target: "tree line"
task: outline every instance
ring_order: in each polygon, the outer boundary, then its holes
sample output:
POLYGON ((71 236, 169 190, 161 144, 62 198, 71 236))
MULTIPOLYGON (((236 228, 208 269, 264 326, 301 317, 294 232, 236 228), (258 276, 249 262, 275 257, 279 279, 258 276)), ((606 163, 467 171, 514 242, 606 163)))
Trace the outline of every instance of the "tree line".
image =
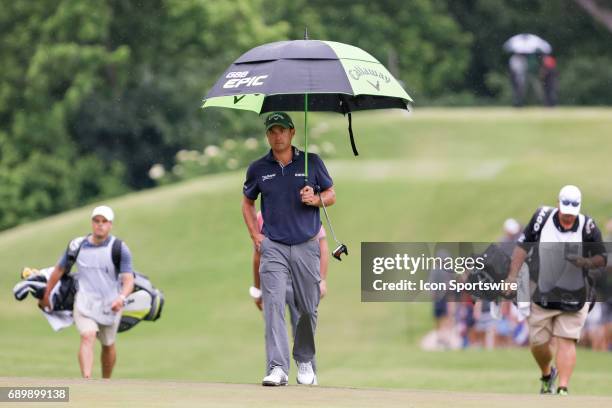
POLYGON ((612 104, 612 57, 609 47, 612 36, 605 26, 572 0, 382 0, 376 1, 350 0, 54 0, 22 1, 0 0, 0 183, 0 230, 100 199, 154 186, 157 182, 148 174, 153 165, 173 168, 178 150, 200 150, 229 138, 239 140, 259 134, 258 122, 226 110, 200 111, 201 99, 227 66, 242 53, 258 44, 287 39, 301 39, 307 26, 312 39, 325 39, 353 44, 373 54, 401 80, 418 105, 484 105, 509 103, 509 87, 506 76, 507 57, 500 48, 506 39, 517 32, 534 32, 551 42, 559 62, 561 103, 575 105, 612 104))

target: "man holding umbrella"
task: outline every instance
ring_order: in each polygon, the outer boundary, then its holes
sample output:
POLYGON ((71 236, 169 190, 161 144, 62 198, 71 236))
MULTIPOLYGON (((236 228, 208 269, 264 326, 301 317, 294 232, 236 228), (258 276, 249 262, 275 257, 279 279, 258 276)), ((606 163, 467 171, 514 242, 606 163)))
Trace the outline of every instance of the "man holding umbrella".
POLYGON ((292 145, 295 129, 292 119, 285 112, 272 112, 265 117, 266 136, 271 149, 265 156, 253 162, 248 168, 243 191, 242 213, 248 230, 256 249, 261 253, 260 274, 264 310, 267 365, 262 385, 275 386, 287 384, 290 361, 285 317, 285 293, 288 278, 292 280, 296 304, 300 315, 295 335, 293 355, 298 367, 297 383, 317 385, 314 361, 315 351, 314 334, 317 321, 317 309, 320 297, 320 247, 316 237, 321 227, 319 208, 323 201, 326 206, 335 204, 335 194, 332 181, 322 160, 315 154, 306 154, 292 145), (259 231, 256 215, 255 201, 261 193, 262 198, 261 207, 264 221, 263 230, 259 231), (305 162, 306 156, 308 172, 306 181, 305 162))
MULTIPOLYGON (((284 319, 284 310, 286 277, 291 274, 296 302, 301 315, 296 332, 293 356, 298 363, 298 383, 316 384, 314 361, 314 333, 319 295, 319 246, 315 238, 321 226, 319 208, 334 204, 335 198, 332 180, 318 155, 308 154, 308 111, 336 112, 347 116, 352 152, 358 155, 352 128, 352 112, 376 109, 408 109, 412 99, 388 70, 374 57, 358 47, 333 41, 309 40, 306 32, 303 40, 279 41, 258 46, 244 53, 227 68, 204 98, 202 108, 228 108, 266 114, 266 132, 271 149, 267 155, 251 164, 244 187, 243 213, 247 227, 256 247, 261 253, 260 270, 266 326, 267 373, 263 385, 286 385, 289 366, 289 354, 284 319), (277 111, 304 111, 304 153, 290 145, 295 132, 292 120, 287 114, 277 111), (263 235, 258 231, 254 201, 262 193, 263 235)), ((337 259, 348 252, 346 246, 337 240, 330 224, 330 232, 339 246, 331 253, 337 259)))

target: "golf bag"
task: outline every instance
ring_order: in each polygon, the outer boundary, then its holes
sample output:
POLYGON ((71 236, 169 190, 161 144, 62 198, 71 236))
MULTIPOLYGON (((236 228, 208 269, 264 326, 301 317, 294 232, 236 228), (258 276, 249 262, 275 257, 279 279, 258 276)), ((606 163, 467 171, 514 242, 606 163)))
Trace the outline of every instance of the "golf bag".
POLYGON ((118 331, 121 332, 129 330, 142 320, 151 321, 155 321, 160 318, 165 301, 163 293, 152 285, 148 277, 137 272, 135 272, 134 290, 126 299, 118 331))
MULTIPOLYGON (((508 275, 511 261, 511 257, 496 244, 490 244, 487 248, 480 256, 484 259, 484 267, 481 269, 476 269, 471 272, 468 278, 468 282, 473 283, 481 282, 498 283, 505 279, 508 275)), ((471 294, 477 298, 485 300, 495 300, 502 296, 502 291, 492 291, 494 290, 484 291, 474 290, 471 294)))
MULTIPOLYGON (((21 301, 26 298, 29 293, 36 299, 42 299, 46 289, 47 281, 53 270, 53 266, 39 271, 34 269, 25 268, 21 275, 22 280, 15 285, 13 289, 13 293, 16 300, 21 301)), ((72 276, 64 275, 60 280, 52 292, 50 301, 53 311, 59 311, 72 310, 77 287, 76 282, 72 276)))
MULTIPOLYGON (((165 300, 163 293, 152 285, 151 281, 145 276, 135 271, 134 291, 126 298, 118 331, 121 332, 129 330, 142 320, 155 321, 160 318, 165 300)), ((12 290, 16 300, 23 301, 29 294, 36 299, 41 299, 44 295, 48 279, 54 268, 50 267, 40 271, 32 270, 26 276, 22 273, 23 280, 17 283, 12 290)), ((54 289, 51 295, 51 303, 52 309, 51 314, 59 312, 72 311, 74 306, 74 298, 78 288, 76 280, 70 274, 64 274, 54 289)))

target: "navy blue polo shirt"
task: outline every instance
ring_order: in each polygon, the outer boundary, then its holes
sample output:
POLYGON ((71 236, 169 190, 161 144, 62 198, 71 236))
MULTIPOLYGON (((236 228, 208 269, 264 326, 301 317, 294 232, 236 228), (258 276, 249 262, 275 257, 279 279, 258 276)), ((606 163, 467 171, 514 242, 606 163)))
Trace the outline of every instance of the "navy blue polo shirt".
MULTIPOLYGON (((302 243, 316 236, 321 228, 319 208, 302 203, 299 192, 305 186, 304 179, 304 153, 293 146, 293 160, 284 167, 275 159, 271 150, 268 154, 252 163, 248 168, 243 190, 244 195, 251 200, 256 200, 261 192, 262 197, 261 209, 264 222, 262 232, 269 239, 288 245, 293 245, 302 243)), ((333 186, 333 182, 321 158, 316 154, 308 153, 308 178, 310 185, 319 185, 322 191, 328 189, 333 186)))

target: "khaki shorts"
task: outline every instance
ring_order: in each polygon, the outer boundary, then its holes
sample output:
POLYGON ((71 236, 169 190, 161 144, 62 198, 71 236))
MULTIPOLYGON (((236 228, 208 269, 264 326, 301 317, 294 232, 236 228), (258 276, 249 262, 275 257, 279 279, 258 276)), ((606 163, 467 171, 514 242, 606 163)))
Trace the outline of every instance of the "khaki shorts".
POLYGON ((586 303, 582 309, 576 312, 569 312, 557 310, 546 309, 532 302, 530 314, 527 319, 529 330, 529 336, 530 344, 535 345, 539 345, 547 343, 553 336, 558 337, 579 340, 581 331, 585 323, 588 312, 589 303, 586 303))
POLYGON ((114 345, 122 314, 118 313, 114 325, 101 325, 92 319, 81 314, 76 307, 73 310, 73 318, 76 326, 80 334, 95 332, 97 333, 97 337, 103 346, 109 346, 114 345))

